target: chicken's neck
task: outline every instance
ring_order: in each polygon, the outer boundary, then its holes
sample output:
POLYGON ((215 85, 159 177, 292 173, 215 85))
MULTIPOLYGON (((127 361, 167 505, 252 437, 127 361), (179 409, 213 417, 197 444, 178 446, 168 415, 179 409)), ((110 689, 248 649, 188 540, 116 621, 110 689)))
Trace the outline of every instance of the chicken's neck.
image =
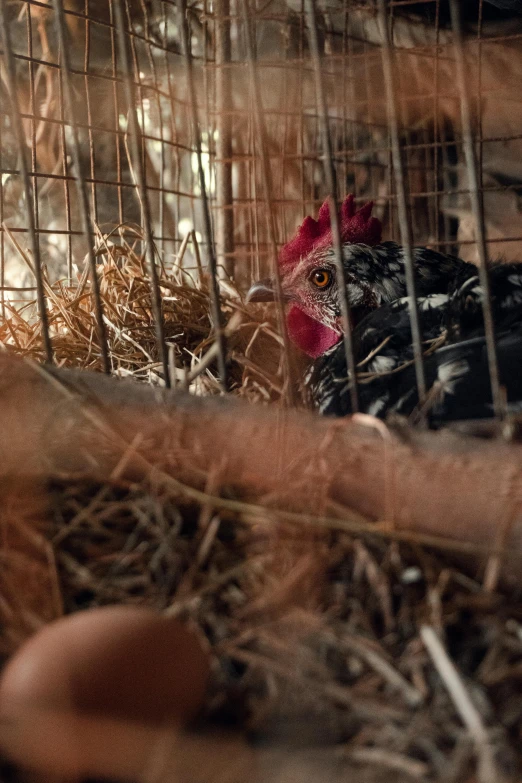
MULTIPOLYGON (((343 258, 348 275, 374 292, 379 303, 388 303, 407 294, 404 247, 392 242, 384 242, 373 247, 365 245, 345 245, 343 249, 343 258)), ((461 283, 470 276, 476 274, 476 267, 454 256, 446 255, 424 247, 414 247, 413 252, 413 259, 416 272, 417 296, 424 296, 434 293, 446 293, 449 287, 457 282, 461 283)))

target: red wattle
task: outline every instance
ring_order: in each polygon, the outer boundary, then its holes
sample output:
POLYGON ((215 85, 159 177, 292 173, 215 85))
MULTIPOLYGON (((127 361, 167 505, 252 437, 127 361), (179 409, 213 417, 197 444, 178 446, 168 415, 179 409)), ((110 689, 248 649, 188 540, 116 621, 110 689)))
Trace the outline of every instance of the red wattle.
POLYGON ((317 358, 338 342, 341 337, 340 334, 307 315, 304 311, 294 305, 289 310, 287 316, 287 324, 289 336, 292 341, 311 358, 317 358))

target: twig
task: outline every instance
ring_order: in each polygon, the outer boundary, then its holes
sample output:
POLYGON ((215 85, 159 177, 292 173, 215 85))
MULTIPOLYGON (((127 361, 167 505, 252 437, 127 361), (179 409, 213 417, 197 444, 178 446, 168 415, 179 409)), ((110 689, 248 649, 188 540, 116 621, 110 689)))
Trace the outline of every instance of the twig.
POLYGON ((500 783, 502 776, 495 762, 494 749, 491 740, 490 734, 486 728, 480 714, 472 701, 459 673, 446 651, 435 630, 430 626, 422 626, 420 630, 421 638, 431 658, 462 721, 466 727, 474 743, 478 764, 478 774, 480 783, 500 783))
POLYGON ((409 758, 401 754, 395 753, 388 750, 377 748, 348 748, 342 750, 342 755, 362 764, 383 767, 392 771, 404 774, 415 779, 427 779, 429 768, 427 764, 421 761, 409 758))

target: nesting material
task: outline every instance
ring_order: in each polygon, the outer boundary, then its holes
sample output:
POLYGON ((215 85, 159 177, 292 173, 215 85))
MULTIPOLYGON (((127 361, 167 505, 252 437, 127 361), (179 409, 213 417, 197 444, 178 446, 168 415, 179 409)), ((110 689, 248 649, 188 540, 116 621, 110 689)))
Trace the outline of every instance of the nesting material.
MULTIPOLYGON (((248 737, 242 750, 218 743, 207 754, 207 780, 217 780, 217 769, 227 769, 227 780, 242 782, 247 771, 261 783, 271 768, 270 779, 342 781, 355 772, 366 781, 447 780, 488 782, 514 780, 520 768, 522 617, 518 595, 500 590, 485 590, 480 578, 445 554, 370 536, 363 538, 285 523, 276 527, 265 518, 189 503, 150 483, 139 486, 116 480, 106 485, 55 480, 49 488, 50 510, 37 532, 42 549, 41 576, 48 581, 46 619, 89 607, 118 603, 155 607, 172 616, 197 623, 211 643, 215 666, 202 725, 226 725, 248 737)), ((18 617, 37 626, 41 619, 26 611, 35 598, 18 589, 18 617)), ((4 654, 13 650, 15 621, 4 616, 2 644, 4 654)), ((14 595, 3 587, 4 602, 12 604, 14 595)))
MULTIPOLYGON (((100 290, 112 373, 117 376, 163 385, 154 324, 150 277, 142 250, 143 234, 135 225, 125 225, 108 236, 98 232, 96 254, 100 290)), ((198 394, 212 394, 221 391, 216 379, 216 357, 208 277, 202 266, 196 237, 193 232, 182 245, 174 264, 168 269, 161 263, 157 264, 162 304, 165 336, 173 385, 198 394), (186 256, 190 242, 193 250, 194 266, 188 266, 186 256)), ((284 381, 282 345, 272 314, 265 309, 245 308, 240 292, 229 281, 222 281, 220 286, 222 312, 226 327, 231 392, 255 401, 274 401, 282 397, 284 381)), ((87 266, 73 281, 61 280, 51 284, 44 269, 44 281, 53 351, 57 366, 102 371, 103 367, 90 275, 87 266)), ((45 356, 36 300, 14 303, 3 301, 3 316, 0 320, 0 343, 17 354, 41 361, 45 356)), ((9 231, 9 239, 23 262, 33 271, 32 260, 9 231)))

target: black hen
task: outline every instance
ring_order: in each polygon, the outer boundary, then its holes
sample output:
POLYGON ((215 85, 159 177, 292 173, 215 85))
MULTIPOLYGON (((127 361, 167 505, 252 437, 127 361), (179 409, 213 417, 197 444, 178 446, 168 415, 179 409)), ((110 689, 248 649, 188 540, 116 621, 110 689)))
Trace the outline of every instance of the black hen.
MULTIPOLYGON (((406 284, 405 256, 403 248, 394 242, 381 242, 381 224, 371 216, 372 203, 355 210, 354 197, 348 196, 341 206, 338 218, 342 245, 343 276, 339 275, 333 251, 329 204, 324 202, 316 219, 306 218, 293 239, 282 248, 279 258, 281 293, 287 304, 287 328, 291 340, 315 361, 305 383, 318 410, 323 414, 344 415, 351 412, 343 335, 344 321, 341 315, 341 292, 344 285, 351 316, 356 361, 359 371, 361 410, 383 418, 391 411, 408 415, 418 405, 406 284)), ((455 257, 417 246, 412 250, 417 284, 429 395, 422 403, 434 424, 450 419, 491 416, 492 410, 482 311, 482 292, 476 266, 455 257)), ((499 345, 500 380, 506 389, 508 400, 514 404, 522 397, 519 363, 520 325, 522 321, 522 264, 496 264, 490 271, 493 316, 499 345)), ((250 301, 274 300, 274 281, 265 280, 254 284, 249 293, 250 301)))
MULTIPOLYGON (((439 426, 446 421, 492 417, 493 411, 482 312, 482 290, 477 275, 473 274, 457 287, 450 282, 448 294, 434 294, 418 299, 425 353, 424 364, 428 394, 422 407, 432 426, 439 426)), ((359 369, 358 380, 360 410, 384 419, 390 412, 410 416, 419 406, 416 382, 408 300, 402 298, 373 310, 360 321, 353 333, 355 357, 359 369)), ((515 413, 522 408, 522 265, 498 265, 491 269, 492 306, 496 329, 497 352, 501 385, 505 388, 509 411, 515 413)), ((306 382, 315 405, 325 415, 343 416, 352 412, 343 343, 338 343, 314 362, 306 382)))

